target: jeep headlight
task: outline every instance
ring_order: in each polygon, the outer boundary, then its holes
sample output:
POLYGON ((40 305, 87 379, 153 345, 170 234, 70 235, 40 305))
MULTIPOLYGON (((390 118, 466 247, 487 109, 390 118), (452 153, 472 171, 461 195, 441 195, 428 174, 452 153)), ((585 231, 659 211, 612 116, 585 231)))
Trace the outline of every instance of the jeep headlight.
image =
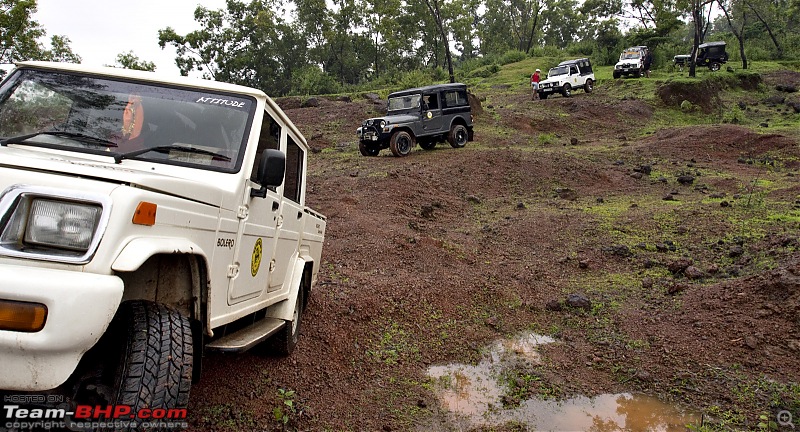
POLYGON ((104 226, 104 209, 110 205, 110 201, 106 199, 97 202, 80 200, 77 196, 43 195, 12 190, 12 193, 6 194, 2 200, 5 216, 1 219, 0 254, 72 262, 87 262, 95 250, 104 226))
POLYGON ((384 128, 386 124, 386 121, 382 120, 381 120, 379 124, 380 126, 380 128, 384 128))

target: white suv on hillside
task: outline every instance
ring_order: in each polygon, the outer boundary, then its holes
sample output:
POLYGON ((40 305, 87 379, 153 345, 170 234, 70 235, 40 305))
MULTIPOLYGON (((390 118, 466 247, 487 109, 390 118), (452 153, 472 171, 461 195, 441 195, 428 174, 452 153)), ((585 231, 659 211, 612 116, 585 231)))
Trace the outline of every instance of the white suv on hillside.
POLYGON ((587 93, 592 92, 595 80, 595 78, 589 58, 582 58, 561 62, 555 67, 549 70, 547 79, 540 83, 538 92, 541 99, 545 99, 550 95, 554 93, 559 93, 566 97, 570 97, 573 89, 582 88, 587 93))

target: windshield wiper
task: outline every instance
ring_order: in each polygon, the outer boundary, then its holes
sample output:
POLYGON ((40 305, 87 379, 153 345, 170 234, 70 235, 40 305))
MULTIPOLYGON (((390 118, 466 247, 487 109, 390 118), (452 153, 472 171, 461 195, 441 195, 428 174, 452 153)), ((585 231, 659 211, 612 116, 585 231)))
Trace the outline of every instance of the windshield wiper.
POLYGON ((49 135, 69 138, 87 144, 92 144, 105 147, 117 147, 118 145, 112 141, 97 137, 75 132, 59 131, 42 131, 35 133, 11 137, 4 139, 0 141, 0 146, 6 146, 9 144, 25 144, 25 141, 40 135, 49 135))
POLYGON ((142 149, 122 154, 118 154, 114 156, 115 162, 119 163, 124 159, 132 158, 152 151, 160 153, 168 153, 174 150, 210 156, 226 162, 231 161, 231 158, 225 155, 207 150, 185 146, 173 145, 169 145, 165 146, 159 146, 142 149))

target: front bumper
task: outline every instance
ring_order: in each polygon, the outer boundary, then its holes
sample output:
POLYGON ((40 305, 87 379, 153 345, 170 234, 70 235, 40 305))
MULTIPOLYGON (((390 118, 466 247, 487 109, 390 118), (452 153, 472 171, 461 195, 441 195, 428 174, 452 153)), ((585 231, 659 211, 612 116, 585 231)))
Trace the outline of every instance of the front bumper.
POLYGON ((47 315, 43 330, 33 333, 0 330, 0 389, 7 390, 35 391, 55 388, 67 380, 84 353, 95 344, 106 330, 117 309, 123 295, 123 282, 118 276, 90 274, 73 271, 48 269, 6 264, 0 264, 0 299, 27 302, 41 303, 47 305, 47 315))

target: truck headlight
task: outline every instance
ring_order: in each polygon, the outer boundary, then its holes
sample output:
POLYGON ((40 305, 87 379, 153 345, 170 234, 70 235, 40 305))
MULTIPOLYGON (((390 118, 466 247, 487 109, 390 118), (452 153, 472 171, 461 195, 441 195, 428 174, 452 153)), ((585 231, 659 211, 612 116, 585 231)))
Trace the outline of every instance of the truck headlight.
POLYGON ((85 252, 89 247, 98 222, 101 209, 95 205, 91 205, 41 199, 32 200, 28 226, 25 232, 25 243, 85 252))
POLYGON ((97 201, 85 201, 78 196, 60 195, 41 195, 27 191, 14 191, 3 197, 2 208, 5 215, 0 221, 0 255, 23 256, 34 258, 72 262, 87 262, 96 248, 107 221, 107 208, 111 205, 107 197, 103 197, 97 201))

